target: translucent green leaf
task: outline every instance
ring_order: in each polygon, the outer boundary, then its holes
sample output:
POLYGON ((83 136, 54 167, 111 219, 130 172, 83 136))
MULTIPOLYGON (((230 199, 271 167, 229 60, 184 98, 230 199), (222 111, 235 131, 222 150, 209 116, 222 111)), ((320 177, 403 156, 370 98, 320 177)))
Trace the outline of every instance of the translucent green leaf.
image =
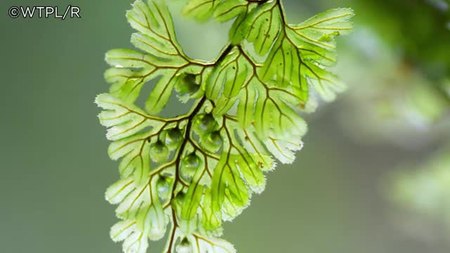
POLYGON ((165 122, 158 118, 152 117, 133 105, 129 105, 118 99, 106 94, 97 96, 96 103, 105 110, 99 116, 101 123, 108 128, 107 138, 114 141, 110 146, 108 150, 111 159, 116 160, 122 158, 119 168, 120 172, 123 177, 127 177, 132 174, 138 182, 143 182, 150 169, 149 145, 148 138, 160 130, 165 122))
POLYGON ((109 187, 108 188, 105 194, 105 196, 106 200, 112 204, 118 204, 122 202, 127 196, 129 194, 135 189, 134 180, 130 178, 126 178, 118 181, 109 187))
POLYGON ((333 100, 335 97, 335 93, 343 90, 343 85, 323 66, 329 66, 335 62, 335 43, 334 38, 340 34, 348 32, 351 28, 351 24, 349 20, 353 15, 352 9, 334 9, 318 15, 298 25, 287 26, 284 34, 278 39, 266 60, 261 71, 261 75, 265 82, 274 84, 278 83, 285 87, 293 87, 292 92, 305 104, 309 94, 308 86, 311 85, 326 100, 333 100))
POLYGON ((291 164, 295 159, 295 153, 303 148, 303 143, 300 136, 294 136, 289 138, 285 137, 280 137, 272 136, 267 139, 264 143, 268 150, 281 162, 285 164, 291 164))
MULTIPOLYGON (((106 80, 114 85, 111 88, 111 94, 128 102, 132 103, 136 101, 143 85, 156 77, 172 73, 178 68, 182 68, 190 64, 181 50, 176 40, 171 17, 164 2, 154 0, 147 3, 139 0, 133 4, 133 8, 127 12, 127 18, 132 27, 139 32, 132 35, 131 41, 133 45, 145 52, 140 52, 128 49, 117 49, 109 51, 106 55, 106 60, 113 68, 109 69, 105 74, 106 80)), ((154 89, 153 95, 150 95, 150 100, 147 104, 148 112, 157 113, 166 105, 162 101, 166 102, 170 96, 171 89, 166 89, 167 86, 173 86, 173 83, 169 82, 163 77, 161 82, 154 89), (154 99, 162 90, 168 91, 162 95, 163 100, 157 105, 154 99)))
POLYGON ((346 34, 350 32, 352 28, 352 24, 350 20, 354 15, 353 10, 348 8, 340 8, 338 9, 332 9, 319 14, 297 25, 292 25, 290 29, 294 30, 299 37, 303 38, 303 40, 310 42, 324 48, 335 48, 334 37, 342 34, 346 34))
MULTIPOLYGON (((133 3, 133 8, 127 12, 126 16, 131 26, 140 33, 156 39, 161 42, 168 42, 169 47, 173 47, 178 48, 174 42, 176 41, 175 34, 173 30, 173 24, 171 15, 167 8, 167 7, 163 0, 152 0, 145 3, 140 0, 138 0, 133 3)), ((163 44, 167 43, 160 43, 163 44)))
POLYGON ((213 212, 223 212, 223 219, 230 220, 237 216, 248 204, 251 193, 242 178, 239 169, 236 164, 236 160, 239 156, 234 156, 227 153, 223 153, 214 171, 211 187, 211 199, 213 212))
POLYGON ((270 156, 262 156, 252 155, 246 152, 245 152, 243 148, 240 152, 240 154, 234 162, 236 167, 238 168, 242 174, 242 176, 247 184, 253 192, 261 193, 265 187, 265 178, 263 173, 263 169, 272 162, 270 156), (259 158, 263 158, 263 161, 257 159, 259 158))
POLYGON ((291 135, 302 136, 306 131, 306 124, 300 116, 296 113, 292 107, 293 104, 295 104, 296 98, 293 94, 281 89, 275 89, 268 87, 262 83, 257 78, 253 78, 249 85, 245 90, 241 97, 238 108, 238 119, 244 129, 250 124, 254 124, 256 132, 260 138, 265 138, 272 133, 278 136, 287 136, 291 135), (250 121, 249 122, 249 118, 254 120, 250 121))
POLYGON ((333 66, 336 62, 336 53, 334 49, 326 47, 325 48, 312 42, 306 40, 301 36, 299 36, 297 32, 290 28, 286 30, 286 35, 289 41, 297 48, 299 53, 304 62, 314 62, 321 65, 326 66, 333 66))
POLYGON ((102 125, 108 128, 107 137, 109 140, 116 141, 133 135, 140 132, 145 129, 148 128, 157 130, 162 124, 161 121, 153 119, 143 111, 134 105, 130 105, 108 94, 102 94, 97 96, 95 101, 99 107, 105 109, 98 116, 102 125))
POLYGON ((153 203, 149 206, 145 206, 141 208, 141 210, 137 216, 136 220, 138 228, 146 234, 150 240, 157 241, 163 238, 166 232, 167 226, 169 220, 167 216, 164 212, 161 205, 158 203, 159 201, 155 199, 153 203))
POLYGON ((276 1, 273 1, 269 3, 259 5, 255 8, 242 20, 238 19, 237 23, 238 25, 233 28, 231 34, 231 40, 233 44, 238 44, 244 39, 252 43, 255 50, 259 55, 264 55, 268 53, 271 48, 273 43, 282 31, 282 22, 278 5, 276 1))
POLYGON ((226 241, 222 239, 211 237, 203 237, 196 235, 195 235, 193 239, 195 243, 193 244, 194 246, 194 252, 197 253, 207 252, 224 253, 235 253, 237 252, 233 246, 233 245, 226 241))
POLYGON ((247 86, 243 92, 241 92, 239 99, 239 103, 237 112, 237 116, 238 120, 241 124, 241 125, 244 129, 248 127, 254 122, 255 108, 255 104, 258 98, 258 89, 254 87, 250 86, 247 86))
POLYGON ((144 68, 148 69, 155 68, 154 64, 152 62, 152 57, 148 55, 139 52, 131 49, 114 49, 107 52, 105 58, 106 62, 112 66, 119 68, 144 68))
POLYGON ((197 210, 200 204, 201 199, 203 195, 204 190, 203 186, 197 183, 193 183, 195 184, 191 184, 186 195, 186 200, 183 205, 183 208, 181 213, 181 217, 186 220, 190 220, 194 218, 197 213, 197 210))
POLYGON ((236 96, 239 92, 242 86, 245 82, 246 78, 249 74, 250 67, 246 65, 245 59, 241 56, 239 51, 235 49, 229 53, 225 59, 217 66, 213 69, 206 83, 206 93, 207 97, 215 101, 219 99, 220 96, 224 96, 228 98, 236 96))
POLYGON ((130 191, 128 195, 123 198, 118 205, 116 209, 116 215, 123 219, 135 219, 140 210, 142 206, 149 206, 151 203, 151 199, 149 191, 149 186, 150 185, 146 184, 141 186, 134 186, 134 189, 130 191))
POLYGON ((229 20, 240 14, 242 12, 246 10, 247 2, 246 0, 189 0, 184 9, 183 12, 184 15, 192 17, 200 21, 205 21, 214 16, 215 19, 222 22, 229 20))
POLYGON ((110 234, 112 239, 116 242, 123 241, 123 253, 146 253, 148 246, 148 240, 144 233, 137 228, 135 221, 125 220, 126 221, 121 221, 115 224, 111 229, 110 234))
POLYGON ((246 11, 247 9, 248 2, 245 0, 222 0, 218 5, 217 3, 214 13, 214 18, 219 21, 222 22, 232 19, 239 15, 241 13, 246 11))
MULTIPOLYGON (((247 172, 243 171, 244 174, 249 174, 250 177, 255 177, 255 179, 250 178, 246 180, 253 191, 259 193, 263 190, 265 181, 261 176, 258 171, 254 173, 254 170, 260 170, 264 172, 271 170, 275 167, 276 163, 274 161, 265 145, 257 135, 255 129, 251 126, 249 127, 241 128, 241 126, 237 124, 230 124, 229 126, 234 130, 235 134, 231 136, 234 142, 241 143, 242 146, 236 146, 237 152, 243 156, 249 156, 257 166, 248 166, 251 172, 247 172)), ((248 158, 244 159, 247 160, 248 158)))
POLYGON ((260 74, 265 82, 272 86, 279 87, 293 92, 302 103, 306 103, 309 97, 309 88, 305 78, 305 75, 302 71, 305 66, 302 60, 300 51, 286 39, 281 38, 275 43, 274 47, 268 56, 263 66, 260 70, 260 74))
POLYGON ((110 145, 109 150, 110 157, 113 159, 123 151, 128 152, 124 154, 122 159, 119 165, 119 171, 121 176, 125 178, 131 175, 140 183, 145 182, 146 176, 150 170, 150 166, 149 145, 145 143, 145 140, 138 139, 136 140, 131 138, 126 140, 114 143, 110 145), (129 139, 131 141, 128 145, 129 139))
POLYGON ((315 64, 306 64, 305 71, 304 71, 308 77, 308 82, 314 89, 323 99, 327 101, 331 101, 335 99, 336 93, 344 91, 346 87, 339 79, 336 75, 330 72, 315 64))
POLYGON ((132 220, 124 220, 126 221, 121 221, 117 223, 113 226, 111 228, 110 235, 113 241, 117 242, 125 240, 128 237, 135 231, 135 224, 136 222, 132 220))
POLYGON ((250 81, 254 71, 252 66, 242 54, 236 48, 217 66, 212 71, 206 83, 206 96, 216 102, 216 106, 214 112, 219 115, 227 112, 236 100, 238 95, 242 89, 250 81))
POLYGON ((219 2, 216 0, 189 0, 184 9, 183 12, 184 15, 187 16, 195 17, 196 19, 201 21, 205 21, 211 17, 213 13, 215 5, 215 2, 219 2))
POLYGON ((201 235, 198 233, 193 233, 189 235, 185 235, 180 229, 176 229, 174 235, 174 240, 170 242, 165 248, 164 252, 195 253, 204 253, 208 252, 215 253, 235 253, 237 252, 233 246, 233 245, 226 241, 213 236, 209 236, 201 235), (169 248, 174 249, 170 252, 169 248))
POLYGON ((117 98, 121 98, 124 102, 131 103, 135 101, 138 97, 140 93, 142 86, 147 82, 154 78, 154 74, 156 70, 155 66, 148 69, 134 69, 112 68, 108 69, 105 73, 105 80, 112 84, 110 90, 110 94, 117 98))
POLYGON ((126 238, 123 242, 122 248, 124 253, 146 253, 146 251, 148 247, 148 240, 146 236, 140 231, 136 229, 133 233, 126 238))
POLYGON ((248 35, 244 33, 244 28, 246 24, 247 18, 247 13, 241 13, 241 14, 237 16, 237 17, 233 23, 229 31, 229 39, 231 44, 234 45, 239 45, 244 39, 248 35))
POLYGON ((161 78, 153 89, 146 101, 146 111, 152 114, 158 114, 166 105, 169 100, 173 90, 175 83, 175 78, 177 71, 175 70, 169 70, 162 72, 161 78))
POLYGON ((212 194, 211 190, 213 189, 208 188, 205 192, 203 199, 200 205, 201 209, 201 213, 199 215, 201 219, 203 228, 211 234, 213 230, 214 231, 218 234, 222 233, 221 232, 220 227, 221 229, 222 221, 222 216, 221 212, 217 212, 217 211, 214 207, 212 198, 212 194))
POLYGON ((149 145, 145 145, 145 135, 141 135, 139 136, 132 136, 119 141, 114 142, 110 145, 108 149, 108 153, 111 158, 111 159, 116 160, 124 156, 130 154, 128 153, 135 151, 133 150, 141 149, 142 146, 147 146, 149 145))

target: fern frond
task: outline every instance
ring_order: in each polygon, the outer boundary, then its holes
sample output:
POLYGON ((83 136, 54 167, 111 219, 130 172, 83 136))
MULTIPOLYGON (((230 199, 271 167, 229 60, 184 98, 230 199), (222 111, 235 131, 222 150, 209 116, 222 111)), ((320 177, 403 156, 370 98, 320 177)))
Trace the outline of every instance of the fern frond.
POLYGON ((119 160, 120 180, 107 189, 106 198, 111 204, 117 205, 116 214, 120 221, 110 229, 113 241, 123 241, 123 251, 127 253, 145 253, 149 245, 147 240, 161 240, 166 234, 167 240, 166 253, 179 252, 237 252, 231 244, 221 239, 223 221, 231 221, 249 205, 252 194, 263 192, 266 180, 263 173, 276 167, 275 158, 282 163, 292 163, 303 144, 301 140, 308 128, 298 112, 309 100, 311 88, 322 94, 325 99, 330 99, 341 89, 336 78, 327 68, 335 59, 335 37, 351 29, 349 18, 354 14, 348 9, 337 9, 326 12, 297 25, 290 25, 285 22, 284 11, 280 1, 252 0, 189 0, 184 12, 202 21, 212 17, 222 21, 235 18, 230 34, 230 43, 214 62, 204 62, 186 57, 177 41, 170 14, 163 0, 137 0, 126 16, 130 24, 136 31, 130 39, 137 50, 115 49, 106 53, 106 60, 112 67, 105 72, 105 78, 111 85, 110 93, 97 96, 96 103, 104 110, 99 114, 100 123, 108 129, 107 138, 112 141, 107 152, 112 160, 119 160), (173 93, 177 93, 180 102, 195 101, 189 112, 172 118, 162 117, 161 113, 173 93), (142 87, 158 79, 150 94, 141 94, 142 87), (135 103, 140 95, 147 95, 145 108, 141 108, 135 103), (170 223, 172 228, 167 232, 170 223))

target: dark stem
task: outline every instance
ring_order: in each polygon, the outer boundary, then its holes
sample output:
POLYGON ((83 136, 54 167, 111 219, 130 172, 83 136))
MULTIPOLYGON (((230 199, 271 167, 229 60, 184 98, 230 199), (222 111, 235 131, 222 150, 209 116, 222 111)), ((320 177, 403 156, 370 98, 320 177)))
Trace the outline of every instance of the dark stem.
MULTIPOLYGON (((182 156, 185 150, 186 146, 190 139, 192 125, 193 119, 199 112, 204 105, 207 100, 206 96, 204 95, 197 104, 191 113, 186 118, 188 122, 186 128, 184 135, 184 139, 177 154, 175 162, 176 169, 175 170, 175 177, 174 175, 175 180, 174 184, 172 188, 172 192, 171 201, 174 201, 175 197, 175 192, 177 185, 181 180, 179 173, 181 161, 182 156)), ((173 226, 172 231, 170 237, 169 245, 167 253, 171 253, 173 249, 176 231, 178 224, 176 215, 174 207, 172 207, 172 218, 173 226)), ((217 65, 224 60, 226 56, 230 53, 234 46, 230 44, 223 51, 217 60, 214 64, 215 67, 217 65)))
MULTIPOLYGON (((188 122, 186 126, 185 134, 183 142, 181 145, 175 161, 176 166, 175 173, 175 180, 174 184, 172 188, 172 196, 171 198, 173 202, 175 198, 175 192, 177 185, 181 180, 179 174, 181 159, 185 149, 186 145, 190 138, 190 134, 192 126, 193 119, 198 113, 203 106, 206 101, 206 96, 203 96, 198 103, 194 109, 188 117, 188 122)), ((169 243, 168 251, 166 252, 171 253, 175 238, 175 233, 178 226, 176 215, 174 207, 172 207, 172 215, 173 227, 169 243)))

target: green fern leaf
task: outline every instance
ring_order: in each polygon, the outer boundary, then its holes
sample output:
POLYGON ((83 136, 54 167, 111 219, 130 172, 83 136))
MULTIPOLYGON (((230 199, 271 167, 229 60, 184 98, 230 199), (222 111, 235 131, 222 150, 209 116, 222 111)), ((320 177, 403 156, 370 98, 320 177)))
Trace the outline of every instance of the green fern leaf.
POLYGON ((231 19, 243 12, 247 10, 248 2, 245 0, 188 0, 183 12, 186 16, 190 16, 200 21, 205 21, 212 17, 219 21, 223 22, 231 19))
POLYGON ((299 25, 293 26, 287 25, 281 33, 271 52, 264 63, 261 76, 268 82, 280 84, 283 86, 292 86, 294 91, 302 101, 306 102, 309 96, 308 87, 311 86, 326 100, 334 100, 336 92, 342 91, 344 87, 335 76, 329 71, 324 68, 335 62, 335 42, 334 38, 339 35, 348 32, 351 28, 351 24, 349 20, 353 15, 352 9, 334 9, 314 17, 299 25))
POLYGON ((258 54, 263 55, 267 54, 271 48, 276 38, 277 38, 283 27, 279 6, 277 1, 270 1, 269 3, 256 6, 247 14, 242 16, 243 18, 238 20, 230 31, 230 39, 235 44, 239 44, 244 39, 245 39, 252 43, 255 50, 258 54))
POLYGON ((298 113, 309 101, 312 88, 326 99, 334 97, 339 88, 337 78, 325 68, 335 62, 335 37, 350 30, 349 18, 354 14, 348 9, 337 9, 326 12, 297 25, 286 25, 284 11, 280 1, 214 0, 189 0, 184 12, 200 21, 213 17, 222 22, 235 18, 230 33, 230 43, 214 62, 204 62, 187 57, 177 42, 170 14, 163 0, 136 1, 126 15, 130 24, 137 32, 132 35, 131 42, 138 50, 114 49, 106 53, 106 62, 112 66, 105 72, 105 78, 111 85, 110 93, 97 96, 96 102, 103 110, 99 115, 100 123, 107 128, 107 139, 112 141, 107 151, 112 160, 120 160, 119 166, 120 180, 108 188, 105 197, 112 204, 117 205, 116 214, 120 221, 111 228, 111 237, 115 242, 123 241, 123 251, 127 253, 143 253, 147 251, 149 240, 159 240, 167 236, 166 253, 181 252, 237 252, 231 244, 221 239, 223 221, 231 221, 249 205, 252 194, 263 192, 266 182, 264 173, 276 167, 275 158, 282 163, 293 163, 296 151, 301 149, 303 136, 307 130, 306 124, 298 113), (175 92, 181 102, 194 101, 191 110, 185 114, 169 118, 161 116, 162 111, 175 92), (142 95, 146 96, 145 111, 134 103, 142 95), (150 94, 142 94, 142 86, 155 82, 150 94), (172 228, 167 232, 170 223, 172 228))

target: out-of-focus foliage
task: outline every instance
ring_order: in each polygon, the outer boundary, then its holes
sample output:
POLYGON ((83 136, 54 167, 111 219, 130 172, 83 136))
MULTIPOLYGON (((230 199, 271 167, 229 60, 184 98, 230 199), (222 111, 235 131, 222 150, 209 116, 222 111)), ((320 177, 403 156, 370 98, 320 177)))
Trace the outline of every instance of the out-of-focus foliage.
MULTIPOLYGON (((448 148, 450 141, 450 10, 449 1, 439 0, 371 0, 363 1, 353 0, 348 3, 357 12, 363 14, 357 16, 355 30, 346 40, 344 49, 339 52, 339 70, 349 87, 347 94, 341 101, 342 108, 338 112, 342 130, 358 145, 374 147, 392 152, 396 162, 379 169, 392 172, 384 176, 381 183, 385 199, 391 200, 393 218, 391 222, 403 229, 405 235, 423 243, 422 238, 439 249, 439 241, 448 242, 448 233, 441 232, 449 229, 449 190, 450 152, 448 148), (397 166, 405 163, 409 166, 397 166)), ((329 1, 311 1, 312 8, 324 8, 334 4, 329 1)), ((376 164, 384 164, 384 159, 376 164)))
POLYGON ((396 182, 393 186, 392 193, 391 198, 406 207, 412 208, 417 212, 426 215, 433 215, 446 216, 446 220, 450 221, 450 155, 449 157, 450 150, 441 150, 440 154, 434 157, 420 166, 411 165, 408 167, 417 167, 412 170, 401 170, 393 173, 392 177, 396 182))
POLYGON ((342 66, 340 71, 351 87, 344 103, 347 107, 340 111, 344 128, 354 137, 363 142, 389 142, 399 144, 405 147, 422 146, 445 136, 449 139, 450 113, 450 92, 449 88, 450 68, 450 18, 448 2, 440 0, 430 1, 403 0, 395 1, 370 1, 351 1, 353 7, 365 14, 358 17, 356 30, 347 41, 345 52, 340 54, 342 66))
POLYGON ((427 161, 418 166, 411 163, 398 170, 388 174, 387 192, 390 199, 400 212, 404 214, 400 216, 400 223, 406 223, 415 224, 415 226, 422 226, 422 232, 417 231, 416 236, 419 236, 424 231, 434 230, 430 227, 439 227, 443 230, 433 231, 438 234, 441 231, 447 231, 443 236, 450 236, 450 150, 448 147, 441 150, 427 161))
POLYGON ((450 39, 450 21, 449 2, 446 0, 398 0, 394 1, 384 0, 380 1, 374 0, 369 0, 365 1, 352 1, 355 8, 365 12, 360 19, 367 25, 374 29, 380 37, 389 44, 391 48, 401 55, 404 60, 418 66, 423 69, 432 80, 439 80, 445 76, 449 77, 450 73, 450 51, 449 47, 450 39))
POLYGON ((443 88, 447 85, 445 79, 437 81, 430 79, 424 71, 402 57, 375 33, 369 28, 359 27, 351 36, 346 45, 347 53, 341 55, 342 68, 339 70, 351 86, 345 101, 346 108, 340 111, 345 128, 361 141, 372 141, 381 142, 386 141, 395 142, 402 145, 420 145, 444 136, 449 136, 450 97, 443 88), (355 127, 359 131, 354 131, 355 127))
POLYGON ((345 53, 341 53, 341 71, 351 87, 343 103, 344 107, 339 113, 346 133, 359 143, 370 143, 385 147, 394 146, 398 152, 425 153, 416 157, 414 153, 406 160, 397 162, 408 166, 392 166, 383 183, 383 191, 395 209, 393 222, 414 238, 425 239, 429 242, 436 242, 438 237, 444 241, 448 241, 450 226, 450 134, 450 11, 449 2, 440 0, 418 1, 414 0, 382 1, 368 0, 370 1, 352 1, 352 5, 358 11, 364 11, 364 15, 358 16, 358 25, 355 31, 347 41, 345 53), (443 236, 441 231, 448 231, 443 236), (431 149, 440 150, 434 153, 431 149))

